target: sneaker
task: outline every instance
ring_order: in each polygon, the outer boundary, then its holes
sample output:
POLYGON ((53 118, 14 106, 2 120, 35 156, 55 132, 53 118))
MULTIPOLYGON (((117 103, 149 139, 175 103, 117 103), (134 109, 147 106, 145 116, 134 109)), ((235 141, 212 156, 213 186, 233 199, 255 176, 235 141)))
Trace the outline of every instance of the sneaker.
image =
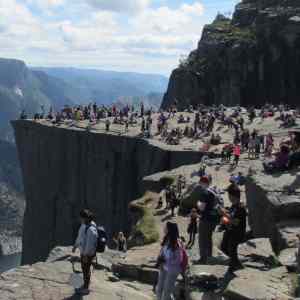
POLYGON ((195 264, 202 265, 208 264, 207 263, 207 259, 201 258, 195 262, 195 264))
POLYGON ((236 271, 244 269, 244 267, 241 263, 239 264, 238 264, 234 266, 230 266, 228 270, 229 273, 234 273, 236 271))
POLYGON ((88 295, 90 293, 89 289, 81 288, 77 289, 76 290, 76 294, 81 295, 88 295))

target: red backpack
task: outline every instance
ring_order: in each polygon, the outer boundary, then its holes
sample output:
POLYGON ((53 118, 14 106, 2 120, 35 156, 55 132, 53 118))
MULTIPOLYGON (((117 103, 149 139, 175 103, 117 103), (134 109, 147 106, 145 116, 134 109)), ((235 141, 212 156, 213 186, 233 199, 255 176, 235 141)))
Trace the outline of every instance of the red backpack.
POLYGON ((187 253, 185 249, 182 245, 180 245, 181 259, 181 268, 183 273, 185 273, 188 267, 189 263, 189 259, 187 253))

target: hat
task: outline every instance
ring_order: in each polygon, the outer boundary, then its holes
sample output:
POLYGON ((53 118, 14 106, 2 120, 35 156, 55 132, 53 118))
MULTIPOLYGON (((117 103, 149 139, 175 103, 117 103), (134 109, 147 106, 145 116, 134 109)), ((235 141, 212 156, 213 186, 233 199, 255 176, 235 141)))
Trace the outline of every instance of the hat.
POLYGON ((209 176, 203 176, 201 177, 199 182, 202 183, 204 183, 209 184, 210 182, 209 178, 207 177, 209 176))

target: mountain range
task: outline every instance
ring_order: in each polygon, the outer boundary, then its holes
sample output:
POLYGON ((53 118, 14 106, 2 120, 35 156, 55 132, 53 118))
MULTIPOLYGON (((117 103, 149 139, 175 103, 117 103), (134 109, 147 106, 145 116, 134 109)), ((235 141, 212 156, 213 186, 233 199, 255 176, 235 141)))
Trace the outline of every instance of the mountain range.
POLYGON ((28 114, 38 112, 42 104, 46 109, 51 106, 58 109, 67 104, 85 104, 96 101, 99 104, 110 104, 113 102, 130 102, 144 101, 150 106, 159 107, 164 93, 167 87, 168 79, 160 75, 144 74, 95 70, 68 68, 30 68, 22 61, 10 59, 0 59, 0 135, 2 139, 11 140, 12 138, 9 128, 9 120, 16 118, 24 108, 28 114))
POLYGON ((146 106, 160 107, 163 95, 167 87, 168 79, 164 76, 148 74, 144 74, 68 68, 29 68, 23 61, 12 59, 0 59, 0 179, 0 230, 5 236, 0 235, 0 252, 6 253, 7 245, 1 245, 1 240, 15 240, 15 235, 20 236, 21 232, 22 217, 24 210, 24 201, 22 193, 23 187, 12 130, 9 121, 18 118, 23 109, 29 116, 40 111, 42 105, 47 110, 51 107, 59 109, 66 105, 86 104, 92 102, 109 105, 113 102, 121 105, 138 103, 143 100, 146 106), (13 229, 11 224, 17 224, 13 229))

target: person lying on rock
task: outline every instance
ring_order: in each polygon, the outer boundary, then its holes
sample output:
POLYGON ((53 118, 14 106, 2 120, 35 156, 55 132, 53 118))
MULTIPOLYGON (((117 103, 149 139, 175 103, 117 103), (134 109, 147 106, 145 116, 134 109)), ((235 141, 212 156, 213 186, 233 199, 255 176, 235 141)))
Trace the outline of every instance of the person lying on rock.
POLYGON ((81 226, 79 230, 77 238, 72 252, 75 253, 76 249, 79 248, 81 257, 81 264, 83 276, 84 283, 82 287, 78 289, 76 289, 76 293, 81 295, 85 295, 89 294, 89 288, 91 277, 91 269, 92 263, 96 255, 98 236, 97 228, 95 223, 92 218, 94 218, 93 213, 86 209, 80 212, 81 226))
POLYGON ((223 210, 223 216, 221 220, 222 225, 225 230, 222 241, 221 245, 221 249, 230 259, 228 272, 232 273, 239 269, 244 268, 238 258, 238 248, 239 244, 243 242, 245 238, 246 230, 246 217, 247 215, 246 210, 243 204, 240 200, 241 194, 239 187, 235 184, 231 184, 227 189, 229 199, 231 203, 231 208, 223 210))

